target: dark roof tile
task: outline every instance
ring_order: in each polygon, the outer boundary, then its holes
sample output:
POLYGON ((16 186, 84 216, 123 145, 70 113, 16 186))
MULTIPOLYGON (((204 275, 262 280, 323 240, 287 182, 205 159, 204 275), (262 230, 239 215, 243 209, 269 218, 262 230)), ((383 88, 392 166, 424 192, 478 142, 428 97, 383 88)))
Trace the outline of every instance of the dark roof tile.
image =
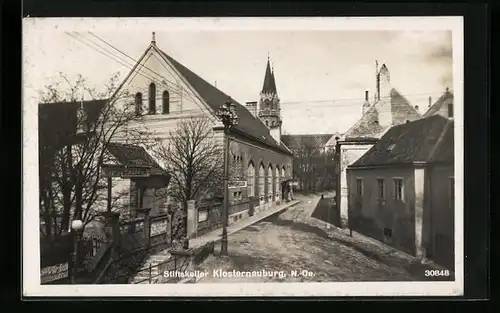
POLYGON ((420 162, 428 162, 435 158, 441 158, 453 156, 453 149, 450 150, 450 140, 453 147, 453 122, 439 115, 429 117, 393 127, 386 132, 377 143, 355 162, 350 167, 374 166, 420 162))
POLYGON ((163 175, 166 173, 161 167, 145 149, 139 146, 117 143, 109 143, 107 148, 110 154, 116 158, 120 165, 133 166, 151 166, 151 175, 163 175))
MULTIPOLYGON (((167 54, 161 50, 158 49, 162 54, 190 84, 209 106, 212 110, 217 111, 224 102, 228 101, 229 96, 215 87, 167 54)), ((276 142, 269 132, 269 130, 260 119, 256 118, 242 105, 233 99, 232 100, 235 105, 236 112, 239 118, 238 124, 235 128, 250 137, 255 141, 260 142, 287 154, 291 154, 286 147, 276 142)))

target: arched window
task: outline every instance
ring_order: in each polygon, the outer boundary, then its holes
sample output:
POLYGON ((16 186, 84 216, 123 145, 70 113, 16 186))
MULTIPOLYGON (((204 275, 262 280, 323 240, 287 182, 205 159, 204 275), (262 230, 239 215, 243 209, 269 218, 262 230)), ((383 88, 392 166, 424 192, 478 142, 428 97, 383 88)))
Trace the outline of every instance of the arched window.
POLYGON ((448 103, 448 117, 453 117, 454 112, 453 111, 453 102, 449 102, 451 103, 448 103))
POLYGON ((255 195, 255 190, 254 186, 255 180, 255 170, 254 166, 252 162, 249 162, 247 169, 247 177, 248 193, 248 197, 254 197, 255 195))
POLYGON ((149 108, 148 113, 151 114, 156 114, 156 87, 154 83, 151 83, 149 87, 149 108))
POLYGON ((169 93, 166 89, 163 93, 162 98, 162 113, 165 114, 169 114, 170 109, 169 104, 170 106, 169 100, 170 102, 169 93))
POLYGON ((259 167, 259 183, 258 187, 260 202, 261 204, 264 200, 265 194, 265 172, 264 165, 261 163, 259 167))
POLYGON ((275 172, 275 191, 276 199, 277 201, 280 197, 280 171, 278 165, 276 165, 275 172))
POLYGON ((143 101, 142 97, 142 93, 138 92, 135 96, 135 113, 136 115, 140 115, 142 112, 142 101, 143 101))
POLYGON ((269 126, 269 122, 266 120, 265 122, 266 126, 269 126))
POLYGON ((271 125, 274 127, 275 125, 275 121, 272 121, 271 125))
POLYGON ((268 186, 267 193, 267 201, 272 203, 273 193, 274 180, 272 167, 270 164, 268 168, 267 179, 268 186))

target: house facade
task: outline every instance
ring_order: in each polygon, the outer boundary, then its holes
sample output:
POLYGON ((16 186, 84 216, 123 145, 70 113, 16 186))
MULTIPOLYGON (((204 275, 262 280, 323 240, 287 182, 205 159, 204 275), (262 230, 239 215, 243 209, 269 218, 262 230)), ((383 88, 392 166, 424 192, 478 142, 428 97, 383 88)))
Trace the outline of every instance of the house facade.
POLYGON ((415 256, 420 259, 430 258, 453 271, 454 256, 454 147, 453 120, 437 115, 393 127, 388 131, 362 156, 347 168, 347 180, 349 189, 349 228, 353 230, 381 241, 396 248, 415 256))
POLYGON ((352 164, 371 148, 381 137, 389 129, 393 126, 420 119, 421 115, 415 107, 411 105, 409 101, 391 85, 389 68, 384 64, 379 69, 377 62, 376 81, 376 92, 371 103, 368 92, 365 92, 365 100, 362 106, 362 117, 337 141, 336 158, 336 167, 338 174, 336 188, 336 204, 341 216, 341 222, 343 227, 347 227, 348 221, 349 193, 346 172, 347 167, 352 164))
MULTIPOLYGON (((129 125, 129 129, 145 127, 150 135, 160 142, 168 142, 171 131, 177 127, 179 121, 194 117, 205 117, 210 120, 214 135, 214 144, 223 144, 224 135, 222 123, 216 118, 216 112, 230 97, 159 48, 153 35, 153 39, 134 67, 119 87, 117 94, 125 90, 132 95, 137 113, 146 113, 141 124, 129 125)), ((281 127, 280 105, 273 73, 268 59, 259 103, 253 102, 255 109, 251 106, 243 105, 232 99, 238 118, 238 125, 230 131, 230 165, 237 175, 233 178, 240 182, 246 182, 246 192, 242 192, 240 186, 230 195, 233 200, 245 196, 258 198, 260 206, 267 206, 282 199, 282 190, 279 185, 284 179, 291 178, 293 157, 291 151, 280 141, 281 127)), ((151 149, 143 142, 133 142, 133 144, 142 145, 146 150, 151 149)), ((120 141, 130 144, 131 139, 123 137, 120 141)), ((158 165, 165 167, 161 160, 157 158, 158 165)))

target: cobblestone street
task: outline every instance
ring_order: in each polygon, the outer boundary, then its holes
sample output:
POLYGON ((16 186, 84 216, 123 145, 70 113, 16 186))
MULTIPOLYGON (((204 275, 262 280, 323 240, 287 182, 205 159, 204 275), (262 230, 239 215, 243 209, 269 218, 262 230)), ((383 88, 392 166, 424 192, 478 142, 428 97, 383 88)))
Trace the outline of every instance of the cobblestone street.
MULTIPOLYGON (((200 265, 200 269, 209 272, 209 276, 202 279, 199 283, 228 282, 277 282, 281 281, 292 282, 381 281, 405 281, 426 280, 424 273, 430 266, 417 263, 410 257, 394 249, 388 248, 368 238, 355 234, 351 237, 343 230, 333 227, 327 228, 323 221, 313 218, 320 196, 298 196, 300 203, 277 216, 271 217, 229 236, 228 256, 212 256, 200 265), (226 271, 284 271, 287 277, 261 277, 243 278, 229 277, 221 278, 212 276, 213 270, 219 269, 226 271), (298 271, 299 276, 290 275, 291 271, 298 271), (299 274, 305 270, 309 274, 304 276, 299 274)), ((218 242, 216 250, 221 249, 218 242)))

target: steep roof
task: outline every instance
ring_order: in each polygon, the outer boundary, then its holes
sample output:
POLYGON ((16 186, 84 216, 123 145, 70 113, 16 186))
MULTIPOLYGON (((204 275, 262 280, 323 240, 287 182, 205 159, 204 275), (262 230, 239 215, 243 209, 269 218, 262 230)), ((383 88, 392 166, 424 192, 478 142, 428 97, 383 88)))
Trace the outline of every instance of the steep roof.
POLYGON ((293 150, 293 149, 301 147, 304 144, 311 144, 315 147, 323 147, 331 138, 334 134, 300 134, 298 135, 281 135, 282 142, 289 148, 293 150))
MULTIPOLYGON (((274 140, 268 129, 261 120, 255 117, 242 105, 233 99, 231 100, 235 105, 235 109, 238 116, 239 117, 238 124, 235 128, 236 130, 241 132, 252 139, 286 154, 291 155, 291 152, 284 146, 274 140)), ((157 49, 175 68, 188 82, 204 100, 212 110, 217 111, 224 102, 230 97, 226 94, 212 85, 163 51, 157 48, 157 49)))
POLYGON ((418 162, 426 162, 449 161, 453 162, 453 121, 437 115, 395 126, 388 130, 374 146, 349 167, 379 166, 384 165, 407 164, 418 162))
POLYGON ((378 120, 379 113, 383 108, 391 110, 393 125, 401 124, 408 120, 414 120, 421 117, 420 113, 414 108, 406 98, 399 93, 396 89, 392 88, 390 91, 390 97, 381 99, 372 105, 366 112, 345 134, 346 140, 354 138, 376 138, 382 135, 386 130, 392 126, 392 125, 379 125, 378 120))
POLYGON ((139 146, 127 144, 115 143, 109 143, 107 147, 108 152, 117 159, 120 165, 129 166, 151 166, 151 175, 165 175, 166 173, 162 168, 145 149, 139 146))
POLYGON ((453 100, 454 98, 452 93, 448 90, 446 90, 444 94, 440 96, 440 97, 427 111, 423 116, 424 117, 428 117, 434 115, 441 110, 442 107, 449 104, 449 103, 454 101, 453 100))
POLYGON ((74 135, 77 130, 77 126, 78 122, 77 117, 77 110, 83 105, 87 118, 91 123, 99 117, 99 114, 109 100, 107 99, 102 99, 102 100, 80 101, 68 101, 48 103, 39 103, 38 110, 39 132, 38 132, 40 140, 49 145, 54 143, 66 136, 74 135))
POLYGON ((266 68, 263 86, 261 92, 264 93, 276 93, 276 87, 274 79, 274 76, 271 67, 269 59, 268 59, 267 63, 266 68))

